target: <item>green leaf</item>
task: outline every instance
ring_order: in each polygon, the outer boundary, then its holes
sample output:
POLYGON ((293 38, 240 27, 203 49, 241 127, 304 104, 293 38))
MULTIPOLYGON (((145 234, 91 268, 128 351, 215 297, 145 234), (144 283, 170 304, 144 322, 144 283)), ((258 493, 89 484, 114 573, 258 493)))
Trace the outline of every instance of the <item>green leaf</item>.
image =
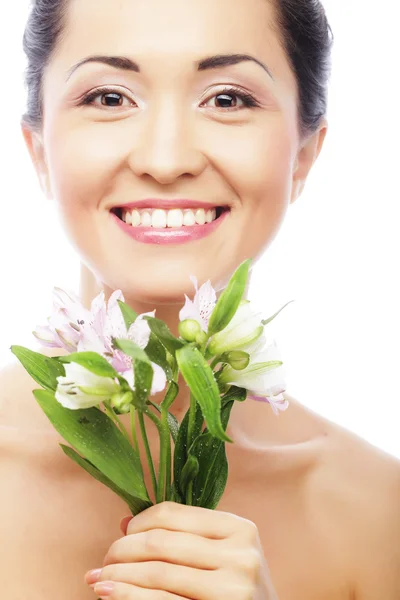
POLYGON ((189 483, 195 479, 199 472, 199 463, 197 459, 194 455, 190 454, 189 455, 183 469, 182 470, 180 480, 180 488, 186 497, 186 494, 189 483))
POLYGON ((50 358, 21 346, 12 345, 10 349, 18 359, 29 374, 40 386, 50 391, 56 391, 58 384, 57 377, 65 376, 65 369, 57 360, 50 358))
POLYGON ((117 300, 118 303, 127 329, 128 331, 131 326, 136 320, 138 316, 138 314, 128 305, 122 301, 121 300, 117 300))
POLYGON ((173 376, 172 370, 166 356, 166 351, 163 345, 155 335, 151 333, 148 345, 147 345, 145 350, 147 355, 151 361, 160 366, 164 371, 166 375, 168 381, 172 380, 173 376))
POLYGON ((120 488, 99 470, 88 460, 80 456, 73 448, 60 444, 61 447, 65 454, 97 480, 105 485, 125 501, 131 511, 133 516, 135 516, 144 510, 152 506, 152 502, 144 501, 129 494, 120 488))
MULTIPOLYGON (((228 463, 226 455, 225 443, 212 436, 208 431, 197 438, 190 449, 190 454, 192 454, 197 458, 199 465, 199 472, 193 483, 192 496, 192 505, 212 509, 216 508, 223 494, 226 487, 228 476, 228 463)), ((221 419, 224 429, 226 429, 234 401, 232 393, 231 399, 225 402, 221 411, 221 419)))
POLYGON ((248 259, 241 264, 235 272, 224 291, 222 292, 210 317, 208 328, 208 334, 211 336, 224 329, 229 324, 236 312, 239 306, 246 288, 251 260, 252 259, 248 259))
MULTIPOLYGON (((174 460, 174 480, 177 493, 184 498, 185 496, 180 488, 181 474, 188 457, 187 441, 189 417, 190 410, 188 410, 185 415, 179 427, 177 439, 175 443, 174 460)), ((201 433, 204 420, 200 406, 196 402, 196 409, 194 426, 193 431, 193 438, 196 439, 201 433)))
POLYGON ((246 400, 248 391, 246 389, 234 386, 231 386, 227 393, 221 398, 221 402, 222 410, 226 403, 231 401, 235 401, 242 402, 246 400))
POLYGON ((144 408, 150 395, 154 374, 153 368, 150 362, 147 363, 137 359, 134 362, 134 382, 135 390, 134 395, 139 407, 144 408))
POLYGON ((75 353, 71 353, 70 355, 57 357, 57 360, 62 363, 76 363, 80 365, 96 375, 113 379, 118 377, 118 373, 107 360, 96 352, 79 352, 75 353))
POLYGON ((152 332, 161 342, 170 353, 175 356, 176 351, 183 347, 186 343, 173 336, 166 324, 162 321, 158 319, 149 316, 145 316, 144 319, 148 321, 149 326, 152 332))
POLYGON ((55 398, 54 393, 42 390, 34 390, 34 395, 40 406, 54 427, 61 436, 117 486, 129 494, 144 501, 150 501, 142 475, 140 457, 126 438, 107 415, 97 408, 71 410, 63 407, 55 398))
POLYGON ((193 395, 200 406, 208 428, 212 435, 224 441, 232 442, 223 429, 220 418, 221 408, 221 400, 218 386, 211 368, 199 350, 194 345, 187 345, 176 352, 177 361, 181 372, 193 395))
POLYGON ((133 359, 138 360, 150 364, 150 360, 146 352, 130 339, 121 339, 113 338, 112 341, 114 347, 120 350, 133 359))
POLYGON ((283 309, 291 303, 295 301, 293 300, 291 301, 290 301, 286 304, 271 317, 268 319, 261 321, 264 326, 271 322, 283 309))

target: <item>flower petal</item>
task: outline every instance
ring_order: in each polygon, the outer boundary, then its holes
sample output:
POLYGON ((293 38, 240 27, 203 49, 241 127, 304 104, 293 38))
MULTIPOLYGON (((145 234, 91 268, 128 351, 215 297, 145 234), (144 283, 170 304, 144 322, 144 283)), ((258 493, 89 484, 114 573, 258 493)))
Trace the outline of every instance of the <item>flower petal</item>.
POLYGON ((164 390, 166 385, 167 381, 166 375, 163 369, 157 364, 152 362, 152 365, 154 373, 151 390, 151 395, 155 395, 155 394, 164 390))

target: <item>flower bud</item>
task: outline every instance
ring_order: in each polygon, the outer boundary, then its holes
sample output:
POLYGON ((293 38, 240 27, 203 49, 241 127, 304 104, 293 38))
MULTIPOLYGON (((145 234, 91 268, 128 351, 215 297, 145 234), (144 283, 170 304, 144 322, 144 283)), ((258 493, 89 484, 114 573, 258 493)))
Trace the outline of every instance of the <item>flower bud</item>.
POLYGON ((188 342, 192 342, 196 341, 197 336, 202 332, 201 327, 197 320, 191 319, 187 319, 179 323, 179 328, 178 328, 180 336, 188 342))
POLYGON ((246 369, 249 364, 250 360, 250 355, 243 351, 231 351, 221 356, 221 360, 227 363, 234 369, 238 371, 246 369))
POLYGON ((113 407, 118 410, 120 414, 125 414, 130 412, 130 406, 132 402, 133 398, 132 392, 128 391, 126 392, 121 392, 113 395, 111 402, 113 407))
POLYGON ((203 331, 199 331, 201 332, 196 336, 196 340, 195 340, 198 345, 201 346, 206 342, 208 338, 207 334, 203 331))

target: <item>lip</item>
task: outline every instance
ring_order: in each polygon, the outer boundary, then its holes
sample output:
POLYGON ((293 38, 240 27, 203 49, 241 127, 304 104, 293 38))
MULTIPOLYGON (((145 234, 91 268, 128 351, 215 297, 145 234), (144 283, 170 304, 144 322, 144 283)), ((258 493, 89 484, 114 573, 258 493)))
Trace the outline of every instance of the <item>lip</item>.
POLYGON ((217 230, 224 221, 230 211, 225 209, 217 219, 209 223, 202 225, 186 226, 175 228, 158 228, 128 225, 115 214, 111 212, 109 213, 111 217, 121 229, 136 241, 147 244, 164 245, 173 245, 184 244, 193 241, 199 240, 208 236, 217 230))
POLYGON ((225 206, 217 203, 213 204, 204 201, 188 199, 165 199, 149 198, 112 207, 115 209, 122 208, 127 210, 136 208, 140 209, 149 208, 161 208, 165 209, 184 208, 200 208, 209 209, 218 207, 225 207, 225 206))

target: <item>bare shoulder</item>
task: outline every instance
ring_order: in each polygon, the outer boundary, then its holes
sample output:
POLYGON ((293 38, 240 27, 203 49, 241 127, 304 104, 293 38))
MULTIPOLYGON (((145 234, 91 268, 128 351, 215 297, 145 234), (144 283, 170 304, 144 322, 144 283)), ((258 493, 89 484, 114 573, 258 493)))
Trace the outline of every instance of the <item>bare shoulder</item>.
MULTIPOLYGON (((30 376, 15 356, 12 354, 10 360, 0 368, 0 426, 3 431, 14 429, 36 431, 44 431, 49 429, 49 423, 46 417, 37 404, 32 392, 41 387, 30 376)), ((47 356, 56 356, 66 353, 60 349, 42 348, 35 349, 36 351, 47 356)))
POLYGON ((354 600, 375 600, 382 598, 386 600, 396 600, 400 598, 400 460, 393 456, 379 449, 353 433, 334 425, 329 448, 326 454, 326 460, 329 467, 321 477, 324 499, 335 509, 330 513, 337 516, 337 521, 331 523, 332 527, 341 529, 340 536, 342 543, 354 600))

